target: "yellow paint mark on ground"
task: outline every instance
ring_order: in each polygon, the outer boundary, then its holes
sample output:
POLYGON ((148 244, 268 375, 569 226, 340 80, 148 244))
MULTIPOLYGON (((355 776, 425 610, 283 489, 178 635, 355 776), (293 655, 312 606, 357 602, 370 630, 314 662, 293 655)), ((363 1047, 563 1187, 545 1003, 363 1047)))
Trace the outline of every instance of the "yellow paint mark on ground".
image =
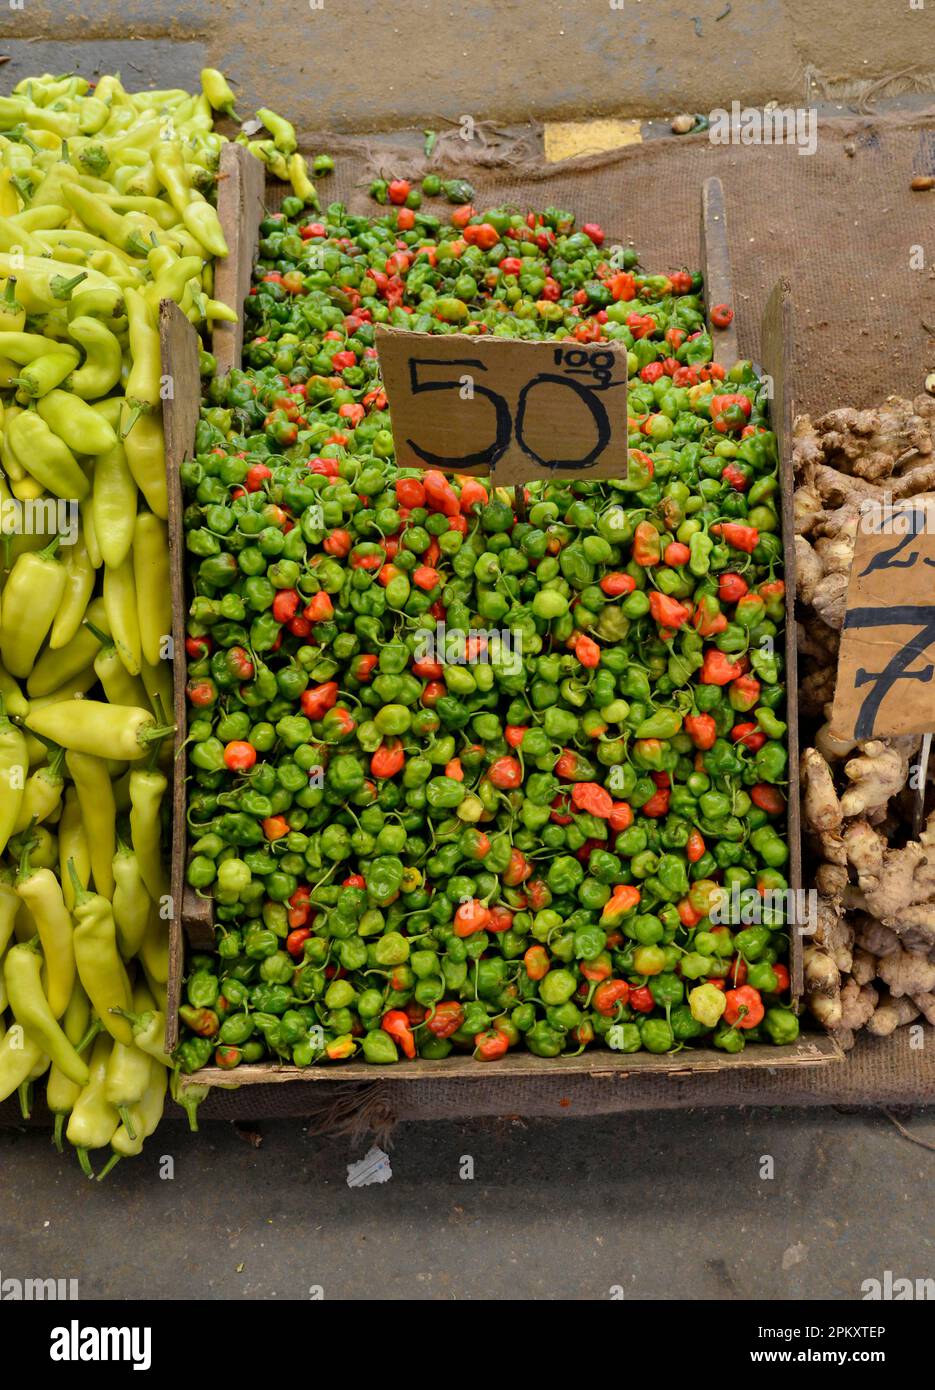
POLYGON ((544 127, 544 145, 546 161, 551 163, 570 158, 601 153, 641 142, 641 126, 639 120, 598 119, 584 122, 547 122, 544 127))

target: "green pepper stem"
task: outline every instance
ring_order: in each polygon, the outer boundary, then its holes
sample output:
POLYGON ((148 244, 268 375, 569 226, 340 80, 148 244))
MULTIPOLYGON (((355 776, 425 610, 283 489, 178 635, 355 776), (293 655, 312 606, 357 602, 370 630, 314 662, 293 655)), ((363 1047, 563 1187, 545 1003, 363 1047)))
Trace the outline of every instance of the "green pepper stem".
POLYGON ((18 1086, 17 1091, 22 1119, 29 1120, 31 1113, 33 1082, 27 1078, 18 1086))
POLYGON ((88 277, 86 272, 81 272, 69 279, 56 275, 50 281, 50 287, 55 298, 66 300, 71 298, 74 289, 88 277))
POLYGON ((30 855, 37 842, 38 838, 34 833, 38 818, 32 817, 24 835, 17 871, 17 882, 21 882, 30 876, 30 855))
POLYGON ((62 1139, 66 1115, 59 1111, 55 1116, 53 1134, 53 1143, 59 1155, 63 1153, 63 1146, 62 1139))
POLYGON ((120 431, 120 437, 121 441, 126 438, 143 412, 141 406, 134 406, 131 410, 129 421, 120 431))
POLYGON ((112 637, 94 624, 89 620, 85 618, 83 624, 92 634, 96 638, 103 648, 111 647, 115 645, 112 637))
POLYGON ((133 1124, 131 1115, 128 1107, 124 1105, 115 1107, 122 1123, 128 1134, 131 1141, 135 1141, 137 1136, 133 1124))
POLYGON ((75 896, 75 905, 77 906, 82 904, 89 899, 92 895, 80 881, 73 857, 68 859, 68 871, 72 883, 75 896))
MULTIPOLYGON (((101 1171, 97 1176, 97 1181, 103 1181, 121 1159, 121 1155, 113 1153, 101 1171)), ((89 1172, 89 1176, 94 1177, 93 1172, 89 1172)))
POLYGON ((85 1033, 75 1047, 76 1052, 80 1053, 84 1051, 103 1029, 103 1023, 96 1017, 91 1020, 85 1033))

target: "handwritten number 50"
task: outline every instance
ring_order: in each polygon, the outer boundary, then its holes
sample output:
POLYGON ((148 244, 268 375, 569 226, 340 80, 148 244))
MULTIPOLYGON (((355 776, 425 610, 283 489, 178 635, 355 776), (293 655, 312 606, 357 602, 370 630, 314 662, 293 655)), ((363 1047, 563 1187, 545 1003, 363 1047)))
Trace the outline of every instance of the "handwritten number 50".
MULTIPOLYGON (((474 382, 474 395, 486 398, 494 406, 495 426, 492 440, 481 448, 460 456, 438 454, 424 448, 411 438, 406 439, 408 446, 427 465, 453 471, 466 470, 483 464, 493 468, 506 451, 515 432, 516 442, 526 455, 543 468, 586 469, 592 466, 611 440, 611 428, 609 418, 602 402, 591 387, 558 374, 542 373, 526 383, 519 394, 515 421, 511 419, 510 405, 503 396, 482 384, 474 382), (534 389, 547 384, 568 389, 590 410, 595 430, 596 441, 586 454, 578 458, 546 458, 534 450, 526 438, 526 420, 534 389)), ((414 396, 431 392, 450 391, 460 392, 461 380, 419 380, 420 367, 438 365, 433 359, 413 359, 409 360, 410 392, 414 396)), ((488 369, 482 361, 474 359, 457 359, 447 363, 451 367, 484 372, 488 369)))

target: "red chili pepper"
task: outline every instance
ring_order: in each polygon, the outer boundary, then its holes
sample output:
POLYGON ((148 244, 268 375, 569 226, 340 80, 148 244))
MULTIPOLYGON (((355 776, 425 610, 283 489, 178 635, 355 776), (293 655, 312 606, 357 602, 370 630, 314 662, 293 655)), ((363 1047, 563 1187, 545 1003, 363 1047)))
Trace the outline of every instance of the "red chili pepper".
POLYGON ((636 298, 635 278, 629 272, 618 272, 607 281, 607 287, 615 301, 628 302, 636 298))
POLYGON ((456 1000, 440 1001, 436 1006, 431 1016, 425 1019, 425 1027, 435 1036, 439 1038, 448 1038, 461 1027, 464 1017, 464 1011, 460 1003, 456 1000))
POLYGON ((187 637, 185 640, 185 647, 187 656, 193 661, 198 661, 210 654, 213 644, 211 639, 207 637, 187 637))
POLYGON ((603 786, 596 782, 576 782, 573 786, 571 792, 571 798, 574 805, 584 811, 602 819, 609 819, 613 812, 613 801, 611 795, 603 786))
MULTIPOLYGON (((669 280, 674 294, 681 296, 691 293, 694 282, 693 274, 686 271, 676 271, 669 274, 669 280)), ((667 341, 669 332, 680 332, 684 336, 684 330, 667 330, 667 341)))
POLYGON ((513 912, 503 904, 494 904, 490 909, 490 918, 486 928, 487 931, 494 934, 505 931, 511 928, 513 920, 513 912))
POLYGON ((497 788, 503 790, 511 790, 519 787, 522 783, 522 767, 516 759, 509 756, 504 756, 495 760, 491 765, 487 774, 488 780, 497 788))
POLYGON ((272 603, 272 615, 278 623, 285 623, 291 620, 296 614, 300 601, 300 596, 297 590, 293 589, 278 590, 272 603))
POLYGON ((726 304, 719 304, 712 307, 710 311, 710 317, 712 325, 716 328, 723 329, 727 328, 732 321, 734 316, 734 311, 726 304))
POLYGON ((686 846, 686 857, 690 863, 695 863, 702 858, 706 851, 705 841, 700 831, 694 826, 690 833, 686 846))
POLYGON ((752 753, 758 751, 767 741, 766 736, 755 723, 749 722, 735 725, 728 735, 732 742, 741 744, 752 753))
POLYGON ((408 1016, 402 1009, 388 1011, 382 1018, 381 1026, 398 1044, 407 1058, 412 1059, 416 1054, 416 1045, 408 1016))
POLYGON ((316 720, 322 718, 325 713, 336 704, 338 693, 338 686, 336 682, 330 681, 317 686, 311 687, 301 693, 300 702, 303 713, 310 719, 316 720))
POLYGON ((224 763, 231 771, 246 772, 256 764, 257 754, 252 745, 244 741, 231 741, 226 746, 224 752, 224 763))
POLYGON ((789 989, 790 983, 790 977, 788 969, 784 964, 778 962, 773 964, 773 971, 777 978, 777 988, 776 993, 784 993, 789 989))
POLYGON ((412 582, 419 588, 426 592, 436 587, 440 581, 440 576, 437 570, 427 565, 420 565, 412 573, 412 582))
POLYGON ((372 755, 370 765, 371 772, 376 777, 383 780, 393 777, 401 770, 405 762, 405 754, 402 742, 398 737, 384 740, 372 755))
POLYGON ((670 792, 669 788, 660 788, 643 805, 640 809, 643 815, 653 818, 657 818, 668 814, 670 792))
POLYGON ((599 586, 604 594, 610 597, 618 597, 632 593, 636 587, 636 581, 632 576, 623 572, 610 572, 601 578, 599 586))
POLYGON ((592 998, 592 1004, 595 1010, 605 1017, 611 1017, 616 1013, 618 1005, 625 1005, 632 1002, 634 992, 626 980, 614 979, 605 979, 596 989, 592 998))
POLYGON ((749 479, 745 473, 732 463, 728 463, 722 471, 722 481, 726 482, 736 491, 745 491, 749 484, 749 479))
POLYGON ((351 668, 351 673, 358 682, 365 684, 371 680, 372 674, 378 663, 379 658, 376 654, 366 653, 358 656, 354 661, 351 668))
POLYGON ((510 747, 516 748, 521 746, 524 737, 528 730, 529 726, 506 725, 504 732, 505 740, 510 747))
POLYGON ((655 318, 650 315, 643 315, 636 313, 632 313, 627 316, 626 324, 636 340, 649 336, 656 331, 657 325, 655 318))
POLYGON ((602 914, 603 918, 617 918, 626 914, 638 905, 641 900, 641 891, 633 885, 619 884, 614 887, 611 897, 605 905, 602 914))
POLYGON ((717 737, 716 725, 713 717, 707 713, 687 715, 684 719, 684 730, 690 737, 695 748, 706 751, 712 747, 717 737))
POLYGON ((507 1052, 509 1045, 509 1037, 504 1031, 495 1027, 489 1029, 475 1035, 475 1056, 477 1060, 486 1061, 497 1060, 507 1052))
POLYGON ((313 595, 303 614, 312 624, 327 620, 333 615, 334 609, 330 596, 326 591, 322 590, 313 595))
POLYGON ((691 614, 691 610, 674 598, 657 590, 652 590, 649 595, 649 603, 650 613, 654 620, 662 626, 676 630, 689 620, 691 614))
POLYGON ((730 393, 712 396, 709 403, 710 414, 713 417, 733 407, 737 407, 748 418, 751 412, 752 404, 748 397, 739 393, 730 393))
POLYGON ((509 887, 517 887, 531 877, 533 870, 532 866, 520 850, 512 848, 508 866, 501 876, 502 882, 509 887))
POLYGON ((687 897, 677 903, 677 909, 680 921, 682 925, 692 929, 701 920, 702 914, 696 911, 687 897))
POLYGON ((186 688, 186 692, 190 703, 199 709, 213 704, 217 693, 213 682, 207 679, 189 682, 186 688))
POLYGON ((594 669, 600 664, 600 648, 595 641, 583 633, 573 634, 569 642, 576 657, 582 666, 586 669, 594 669))
POLYGON ((751 788, 749 793, 752 803, 760 809, 771 815, 778 815, 784 813, 786 809, 786 799, 776 787, 765 783, 757 783, 751 788))
POLYGON ((618 833, 629 828, 633 823, 634 818, 632 809, 629 803, 625 801, 613 802, 609 820, 610 828, 618 833))
POLYGON ((291 955, 297 957, 302 956, 305 941, 309 939, 312 934, 309 928, 301 926, 288 933, 285 944, 287 952, 291 955))
POLYGON ((476 508, 485 506, 489 499, 488 492, 484 485, 475 479, 468 479, 461 485, 460 510, 466 514, 476 508))
POLYGON ((713 534, 723 537, 724 541, 733 548, 741 550, 751 554, 759 543, 759 532, 757 528, 732 522, 723 522, 712 525, 711 530, 713 534))
POLYGON ((248 492, 252 493, 260 490, 266 479, 272 476, 272 472, 266 465, 258 463, 252 466, 248 471, 244 480, 244 484, 248 492))
POLYGON ((656 1005, 651 992, 646 985, 635 988, 631 988, 627 1002, 629 1007, 641 1013, 650 1013, 656 1005))
POLYGON ((726 571, 720 575, 718 582, 718 597, 721 602, 735 603, 748 592, 748 585, 741 575, 734 572, 726 571))
POLYGON ((661 541, 660 534, 650 522, 644 521, 638 524, 634 533, 632 554, 634 562, 643 567, 649 567, 658 564, 661 558, 661 541))
POLYGON ((663 555, 664 563, 668 566, 675 568, 686 565, 690 558, 690 550, 688 546, 678 541, 672 541, 665 548, 663 555))
POLYGON ((765 1011, 760 992, 747 984, 737 989, 728 990, 726 994, 727 1003, 723 1017, 729 1025, 738 1027, 743 1030, 754 1028, 762 1021, 765 1011))
POLYGON ((543 945, 538 944, 528 948, 523 957, 523 961, 528 977, 535 982, 542 979, 548 974, 551 967, 548 953, 543 945))
POLYGON ((289 833, 290 827, 284 816, 278 815, 263 819, 261 823, 266 838, 271 841, 278 840, 289 833))
POLYGON ((437 511, 450 516, 458 515, 460 511, 459 501, 451 485, 439 470, 428 470, 422 480, 425 491, 426 503, 430 510, 437 511))
POLYGON ((463 238, 467 244, 476 246, 485 252, 490 250, 498 244, 500 240, 499 234, 491 224, 487 223, 465 225, 463 232, 463 238))
POLYGON ((473 898, 460 904, 454 915, 454 933, 460 938, 466 938, 478 931, 485 929, 490 921, 490 911, 479 899, 473 898))
POLYGON ((699 679, 701 683, 718 685, 722 686, 728 684, 743 673, 740 665, 733 662, 722 652, 715 648, 708 648, 705 652, 703 664, 699 679))

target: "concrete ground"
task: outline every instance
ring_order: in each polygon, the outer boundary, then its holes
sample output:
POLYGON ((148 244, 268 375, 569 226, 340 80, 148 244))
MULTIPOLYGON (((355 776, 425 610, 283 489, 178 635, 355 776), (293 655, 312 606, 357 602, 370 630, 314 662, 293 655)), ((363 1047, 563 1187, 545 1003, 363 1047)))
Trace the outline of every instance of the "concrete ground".
MULTIPOLYGON (((141 1158, 119 1165, 102 1186, 88 1184, 70 1157, 57 1157, 44 1130, 0 1130, 0 1268, 4 1277, 75 1277, 81 1298, 204 1299, 595 1299, 861 1299, 861 1281, 885 1275, 918 1279, 935 1275, 935 1233, 930 1210, 935 1153, 906 1140, 880 1111, 752 1110, 706 1110, 559 1121, 504 1120, 401 1125, 388 1149, 392 1175, 386 1183, 349 1187, 347 1166, 369 1150, 371 1140, 311 1137, 297 1119, 264 1122, 260 1148, 227 1124, 206 1121, 199 1136, 167 1122, 141 1158)), ((905 1121, 912 1135, 935 1142, 935 1108, 905 1121)))
POLYGON ((229 73, 247 115, 260 103, 281 110, 305 130, 365 131, 457 121, 465 112, 478 121, 507 122, 601 116, 664 116, 722 105, 803 102, 824 98, 879 101, 902 93, 935 91, 931 54, 935 32, 935 5, 924 0, 822 0, 673 0, 556 0, 532 6, 525 0, 476 0, 465 6, 446 0, 411 0, 405 7, 358 0, 265 0, 246 6, 239 0, 88 0, 76 7, 55 0, 8 0, 0 19, 0 51, 13 59, 2 79, 3 90, 28 72, 77 70, 87 75, 120 69, 127 86, 190 84, 206 62, 229 73))

